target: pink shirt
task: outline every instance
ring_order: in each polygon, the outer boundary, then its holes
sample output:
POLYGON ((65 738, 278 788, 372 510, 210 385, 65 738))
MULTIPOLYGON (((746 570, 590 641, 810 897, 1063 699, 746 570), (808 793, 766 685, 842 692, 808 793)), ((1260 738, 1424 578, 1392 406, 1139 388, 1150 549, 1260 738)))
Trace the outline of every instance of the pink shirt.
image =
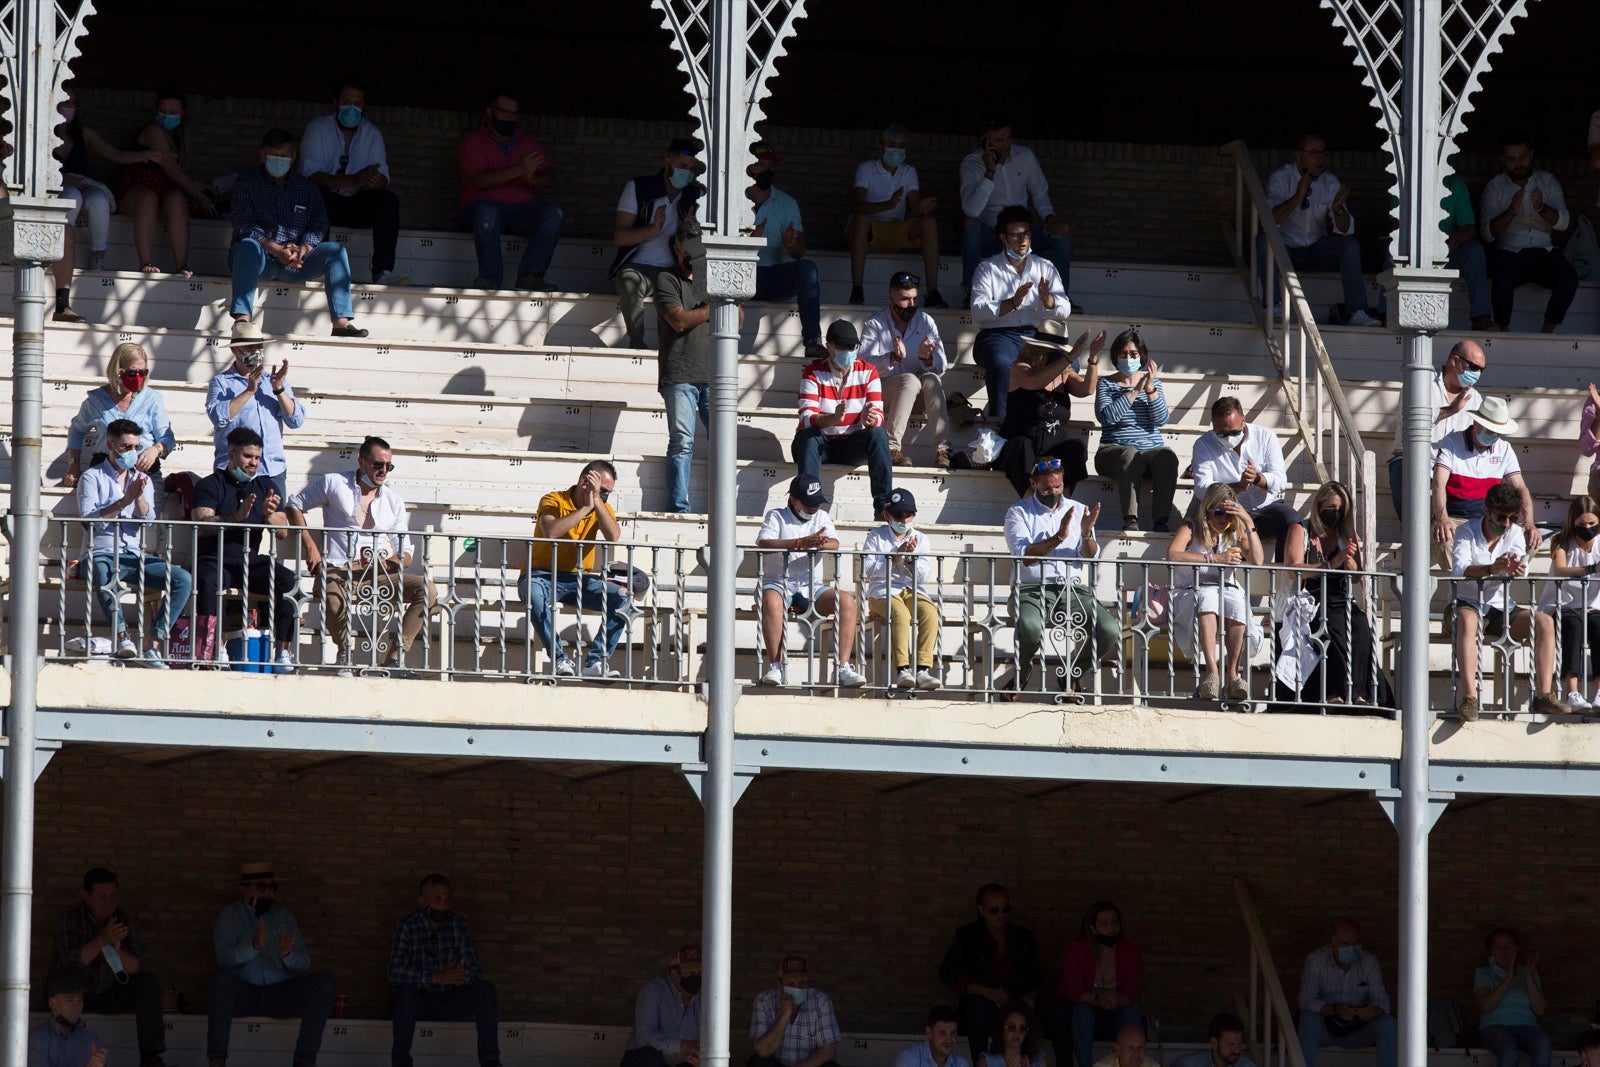
POLYGON ((1592 457, 1591 470, 1600 469, 1600 441, 1591 430, 1597 411, 1593 398, 1588 398, 1584 404, 1579 439, 1581 455, 1592 457))
POLYGON ((531 154, 545 154, 541 144, 530 134, 519 130, 507 144, 502 145, 485 126, 480 126, 462 137, 458 151, 458 158, 461 192, 459 209, 463 212, 473 201, 484 200, 513 205, 534 203, 539 195, 528 183, 519 179, 488 189, 478 188, 471 180, 474 174, 509 167, 531 154))

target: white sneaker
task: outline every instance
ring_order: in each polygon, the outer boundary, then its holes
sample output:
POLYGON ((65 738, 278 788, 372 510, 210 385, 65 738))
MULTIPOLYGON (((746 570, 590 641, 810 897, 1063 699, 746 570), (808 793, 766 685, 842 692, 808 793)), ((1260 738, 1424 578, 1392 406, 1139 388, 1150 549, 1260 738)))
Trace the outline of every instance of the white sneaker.
POLYGON ((843 688, 857 688, 863 686, 867 683, 867 678, 859 672, 850 664, 839 664, 836 673, 836 685, 843 688))
POLYGON ((134 659, 139 658, 140 654, 138 647, 131 639, 125 635, 117 642, 116 657, 120 659, 134 659))
POLYGON ((1581 691, 1575 690, 1566 693, 1564 697, 1565 704, 1574 711, 1584 711, 1592 709, 1594 705, 1585 697, 1581 691))
POLYGON ((1347 320, 1347 325, 1366 328, 1383 327, 1383 322, 1369 314, 1364 310, 1358 310, 1347 320))
POLYGON ((898 670, 896 675, 895 684, 898 688, 907 689, 913 688, 917 684, 917 679, 915 674, 910 667, 905 667, 898 670))
POLYGON ((576 669, 574 663, 569 659, 563 658, 556 663, 554 670, 554 674, 559 677, 574 677, 576 674, 576 669))
POLYGON ((296 663, 293 653, 287 650, 283 650, 278 653, 274 663, 275 673, 282 674, 294 674, 296 669, 296 663))
POLYGON ((411 285, 411 275, 406 272, 397 272, 393 270, 386 270, 374 278, 373 284, 380 285, 407 286, 411 285))
POLYGON ((602 662, 587 663, 582 670, 582 678, 604 682, 608 682, 621 678, 621 672, 602 662))
POLYGON ((144 667, 163 670, 169 669, 158 650, 154 648, 146 650, 138 662, 144 667))
POLYGON ((938 690, 942 684, 939 678, 928 669, 918 670, 916 677, 916 684, 918 689, 925 691, 938 690))
POLYGON ((784 665, 780 662, 774 662, 760 679, 759 684, 763 686, 777 687, 785 685, 784 674, 784 665))

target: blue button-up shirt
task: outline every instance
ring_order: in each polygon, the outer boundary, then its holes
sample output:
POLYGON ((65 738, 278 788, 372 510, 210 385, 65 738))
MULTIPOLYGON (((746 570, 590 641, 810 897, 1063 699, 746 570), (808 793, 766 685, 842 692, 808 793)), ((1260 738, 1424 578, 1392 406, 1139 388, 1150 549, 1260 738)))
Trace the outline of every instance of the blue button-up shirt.
POLYGON ((387 980, 394 984, 417 984, 426 989, 435 991, 447 988, 430 982, 432 974, 459 961, 465 964, 468 984, 481 979, 483 972, 467 922, 453 911, 436 928, 431 925, 425 909, 419 909, 398 922, 392 935, 387 980))
MULTIPOLYGON (((894 1067, 938 1067, 926 1039, 902 1051, 896 1058, 894 1067)), ((971 1067, 970 1061, 956 1051, 952 1051, 943 1067, 971 1067)))
POLYGON ((50 1019, 31 1030, 28 1036, 28 1067, 82 1067, 100 1044, 99 1039, 81 1021, 66 1035, 54 1020, 50 1019))
POLYGON ((275 902, 265 915, 258 917, 253 907, 242 899, 222 909, 215 923, 213 935, 215 955, 219 966, 233 969, 238 977, 249 984, 263 986, 281 983, 310 969, 311 958, 295 919, 286 907, 275 902), (296 935, 293 947, 286 957, 279 955, 279 934, 290 930, 296 935), (265 926, 264 946, 258 950, 253 945, 258 923, 265 926))
MULTIPOLYGON (((208 389, 206 411, 215 428, 213 468, 227 467, 228 449, 227 436, 235 427, 244 426, 254 430, 262 439, 262 468, 267 476, 275 478, 286 473, 286 461, 281 428, 297 429, 304 424, 306 417, 305 405, 297 402, 293 414, 285 414, 279 398, 273 393, 269 376, 264 373, 259 380, 253 400, 231 418, 227 411, 232 400, 249 389, 249 378, 231 366, 214 377, 208 389)), ((294 400, 293 389, 285 383, 285 396, 294 400)))
POLYGON ((316 246, 327 237, 329 222, 321 193, 309 179, 292 171, 281 181, 272 178, 261 164, 241 171, 230 195, 234 244, 247 238, 316 246))
POLYGON ((144 477, 144 486, 141 497, 146 509, 146 518, 138 519, 139 501, 131 501, 116 512, 116 518, 134 520, 125 522, 94 522, 92 526, 91 547, 93 552, 110 554, 131 552, 136 558, 142 555, 142 530, 156 515, 154 508, 154 479, 135 470, 125 471, 113 466, 109 458, 84 472, 77 488, 79 514, 86 518, 99 516, 102 511, 122 498, 128 486, 129 478, 144 477))
POLYGON ((88 394, 69 425, 68 436, 68 451, 81 452, 81 465, 86 466, 94 453, 106 451, 105 443, 106 429, 113 420, 126 419, 138 425, 141 431, 140 451, 154 444, 162 444, 169 453, 177 446, 164 400, 158 390, 147 387, 133 394, 126 411, 118 408, 118 398, 112 396, 107 387, 99 387, 88 394))
POLYGON ((1347 1003, 1357 1008, 1372 1004, 1389 1013, 1392 1007, 1382 979, 1380 965, 1374 956, 1364 950, 1358 950, 1357 961, 1346 970, 1338 965, 1331 945, 1325 945, 1306 956, 1299 996, 1299 1006, 1302 1011, 1319 1012, 1324 1004, 1347 1003))
POLYGON ((646 984, 637 998, 634 1025, 627 1044, 629 1050, 648 1046, 660 1051, 668 1064, 682 1062, 680 1045, 683 1040, 698 1041, 700 1036, 700 997, 696 994, 685 1006, 680 992, 669 977, 659 977, 646 984))

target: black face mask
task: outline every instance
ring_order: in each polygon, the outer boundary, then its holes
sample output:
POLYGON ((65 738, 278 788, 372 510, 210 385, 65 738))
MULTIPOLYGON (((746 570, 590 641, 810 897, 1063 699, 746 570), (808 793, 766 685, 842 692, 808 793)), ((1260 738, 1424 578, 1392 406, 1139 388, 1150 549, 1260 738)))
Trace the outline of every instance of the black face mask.
POLYGON ((758 173, 754 178, 754 185, 761 190, 769 190, 773 184, 775 175, 771 170, 758 173))
POLYGON ((490 124, 495 133, 502 137, 509 137, 516 132, 517 125, 515 120, 509 120, 493 119, 490 124))
POLYGON ((697 974, 681 976, 678 981, 679 987, 685 992, 691 995, 695 995, 700 992, 702 985, 702 976, 697 974))
POLYGON ((60 1015, 56 1015, 53 1020, 64 1030, 71 1030, 76 1028, 77 1024, 60 1015))
POLYGON ((443 924, 451 914, 450 909, 439 909, 427 908, 426 911, 428 920, 436 924, 443 924))
POLYGON ((1593 540, 1597 532, 1600 532, 1600 526, 1573 526, 1573 532, 1579 541, 1586 544, 1593 540))
POLYGON ((891 311, 895 319, 902 322, 907 322, 916 314, 917 308, 917 304, 913 301, 903 309, 897 306, 891 306, 891 311))
POLYGON ((1097 934, 1096 939, 1102 946, 1109 947, 1114 947, 1118 939, 1119 935, 1111 935, 1097 934))
POLYGON ((254 910, 258 917, 264 917, 271 909, 274 905, 274 900, 270 898, 262 897, 256 899, 253 906, 254 910))
POLYGON ((1319 517, 1324 526, 1330 529, 1336 529, 1342 521, 1344 513, 1342 509, 1321 509, 1319 512, 1319 517))

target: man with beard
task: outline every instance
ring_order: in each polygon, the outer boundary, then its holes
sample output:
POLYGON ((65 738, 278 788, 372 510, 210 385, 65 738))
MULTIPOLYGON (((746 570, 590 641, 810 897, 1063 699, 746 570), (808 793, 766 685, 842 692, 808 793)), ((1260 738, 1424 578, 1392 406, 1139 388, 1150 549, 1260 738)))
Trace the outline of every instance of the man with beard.
POLYGON ((1293 267, 1298 271, 1338 270, 1343 284, 1344 300, 1334 311, 1334 324, 1375 327, 1383 324, 1366 310, 1366 293, 1359 245, 1355 237, 1353 217, 1347 206, 1350 189, 1327 170, 1327 145, 1320 135, 1308 134, 1301 137, 1295 149, 1293 161, 1282 166, 1268 178, 1266 195, 1293 267))
POLYGON ((1255 1067, 1254 1061, 1245 1053, 1244 1024, 1238 1016, 1225 1012, 1213 1016, 1209 1025, 1209 1048, 1190 1053, 1173 1062, 1172 1067, 1255 1067))
POLYGON ((1576 271, 1563 253, 1553 248, 1551 233, 1565 231, 1571 222, 1561 186, 1551 173, 1533 168, 1533 152, 1526 137, 1516 134, 1505 137, 1501 160, 1504 172, 1487 182, 1481 199, 1481 216, 1491 247, 1488 262, 1494 318, 1502 330, 1509 328, 1516 288, 1528 281, 1546 287, 1550 292, 1540 332, 1551 333, 1561 324, 1580 284, 1576 271))
POLYGON ((866 321, 861 334, 860 356, 877 367, 886 409, 886 429, 892 465, 913 465, 902 449, 902 440, 919 397, 935 448, 935 465, 943 470, 950 467, 949 422, 941 376, 949 365, 936 321, 918 306, 921 279, 906 270, 893 274, 888 289, 887 306, 866 321))
POLYGON ((498 1067, 500 1060, 498 1037, 499 1014, 496 988, 484 978, 470 929, 465 919, 453 911, 451 884, 443 874, 433 873, 421 879, 417 909, 397 923, 392 937, 387 975, 392 995, 392 1067, 412 1067, 411 1048, 416 1022, 474 1018, 477 1034, 477 1056, 480 1067, 498 1067))

